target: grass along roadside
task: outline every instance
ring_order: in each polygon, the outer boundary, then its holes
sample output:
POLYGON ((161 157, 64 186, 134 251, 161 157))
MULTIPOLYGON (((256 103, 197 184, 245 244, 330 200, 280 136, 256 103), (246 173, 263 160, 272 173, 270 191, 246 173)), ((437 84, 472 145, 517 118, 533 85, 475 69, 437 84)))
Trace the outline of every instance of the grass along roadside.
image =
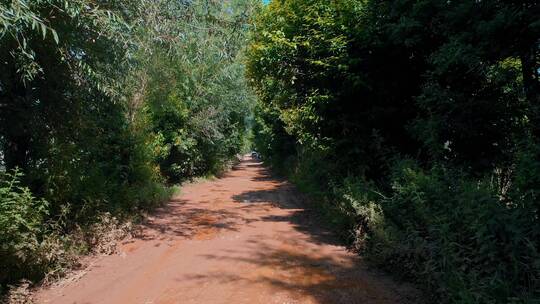
POLYGON ((31 289, 52 284, 62 278, 69 280, 81 275, 88 266, 87 260, 96 255, 108 255, 115 252, 118 241, 133 236, 137 230, 137 225, 155 208, 163 205, 173 196, 179 193, 180 188, 176 186, 162 188, 160 192, 156 194, 154 202, 148 208, 135 210, 129 213, 113 214, 109 212, 97 212, 95 216, 85 224, 67 223, 67 215, 69 211, 67 207, 56 217, 49 219, 46 211, 47 201, 33 197, 29 190, 19 183, 20 176, 15 175, 3 178, 0 189, 2 216, 0 223, 3 232, 0 253, 0 278, 4 284, 0 286, 0 302, 9 304, 16 303, 31 303, 31 289))

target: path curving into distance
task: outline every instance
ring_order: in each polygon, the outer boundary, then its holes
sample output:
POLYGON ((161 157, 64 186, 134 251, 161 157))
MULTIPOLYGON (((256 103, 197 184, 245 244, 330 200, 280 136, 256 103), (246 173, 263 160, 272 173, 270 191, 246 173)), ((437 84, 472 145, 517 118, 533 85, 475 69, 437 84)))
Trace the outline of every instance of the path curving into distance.
POLYGON ((319 226, 316 219, 290 184, 285 181, 273 178, 260 162, 245 158, 222 178, 186 185, 180 194, 148 219, 137 236, 121 243, 117 254, 95 258, 85 274, 77 280, 62 282, 37 293, 35 297, 37 303, 72 304, 124 303, 163 304, 216 303, 250 304, 321 303, 415 303, 412 288, 397 283, 381 274, 370 271, 360 257, 341 246, 329 232, 319 226))

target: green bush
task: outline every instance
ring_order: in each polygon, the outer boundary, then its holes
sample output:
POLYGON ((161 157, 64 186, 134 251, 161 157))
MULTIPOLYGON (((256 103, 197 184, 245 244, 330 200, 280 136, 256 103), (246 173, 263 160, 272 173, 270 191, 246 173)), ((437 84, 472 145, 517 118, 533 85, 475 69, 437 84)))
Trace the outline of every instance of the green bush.
POLYGON ((538 299, 540 287, 540 263, 538 219, 534 217, 535 211, 527 204, 502 198, 491 179, 481 180, 471 179, 458 171, 442 167, 436 167, 428 171, 423 170, 408 160, 396 165, 392 179, 392 190, 382 195, 372 186, 359 179, 347 179, 336 193, 346 207, 357 217, 357 245, 367 253, 376 263, 394 272, 416 280, 437 298, 452 303, 502 303, 513 302, 532 303, 538 299))
POLYGON ((318 201, 317 205, 343 235, 352 230, 355 244, 381 265, 416 281, 439 301, 458 303, 539 302, 539 241, 540 147, 536 144, 540 137, 538 69, 538 45, 539 29, 534 4, 508 1, 432 1, 283 0, 270 2, 256 18, 248 52, 247 74, 259 98, 254 134, 256 146, 273 167, 286 169, 294 182, 318 201))
POLYGON ((39 265, 38 253, 44 226, 44 220, 48 210, 48 204, 45 200, 35 198, 27 187, 21 185, 21 180, 22 174, 17 170, 11 173, 0 173, 0 180, 0 287, 5 282, 11 281, 24 275, 33 273, 39 265))

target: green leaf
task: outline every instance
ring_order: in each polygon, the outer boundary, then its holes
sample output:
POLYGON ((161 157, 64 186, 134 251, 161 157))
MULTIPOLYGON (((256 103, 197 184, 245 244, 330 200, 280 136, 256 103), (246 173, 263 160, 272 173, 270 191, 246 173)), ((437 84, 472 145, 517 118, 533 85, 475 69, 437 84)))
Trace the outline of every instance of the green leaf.
POLYGON ((59 39, 57 33, 54 29, 51 29, 51 32, 53 36, 53 38, 56 44, 59 44, 59 39))
POLYGON ((46 25, 42 23, 40 23, 42 34, 44 40, 46 36, 47 29, 46 25))

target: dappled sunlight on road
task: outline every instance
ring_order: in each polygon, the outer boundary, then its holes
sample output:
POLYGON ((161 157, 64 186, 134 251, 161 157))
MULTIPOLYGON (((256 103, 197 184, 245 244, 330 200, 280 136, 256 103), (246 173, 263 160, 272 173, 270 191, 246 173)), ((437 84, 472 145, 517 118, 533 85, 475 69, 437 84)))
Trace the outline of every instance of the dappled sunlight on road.
POLYGON ((246 158, 219 179, 187 185, 182 190, 182 194, 145 220, 133 238, 123 242, 117 255, 103 258, 80 280, 61 288, 53 288, 39 294, 40 303, 266 303, 405 303, 412 293, 409 287, 397 284, 381 274, 370 271, 359 257, 340 245, 332 234, 318 223, 318 218, 305 206, 309 206, 287 181, 274 178, 259 162, 246 158))

